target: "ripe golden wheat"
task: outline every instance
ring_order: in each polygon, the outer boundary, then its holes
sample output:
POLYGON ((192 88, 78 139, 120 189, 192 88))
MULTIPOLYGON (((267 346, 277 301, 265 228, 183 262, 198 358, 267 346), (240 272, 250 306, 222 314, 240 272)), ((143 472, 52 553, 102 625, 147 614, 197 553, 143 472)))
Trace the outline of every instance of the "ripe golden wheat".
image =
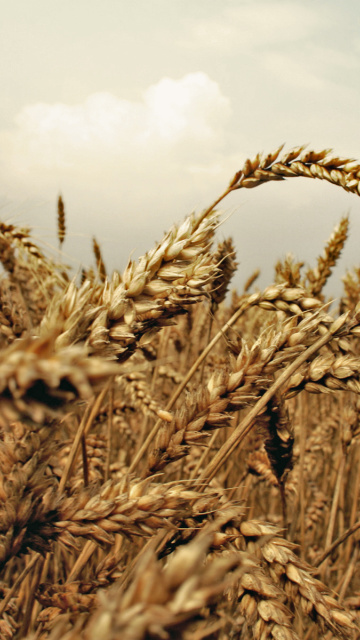
MULTIPOLYGON (((199 215, 192 214, 166 234, 163 240, 136 262, 130 260, 124 272, 107 274, 100 246, 94 237, 95 268, 84 268, 80 281, 70 276, 67 267, 44 254, 29 230, 0 222, 0 351, 0 638, 7 640, 129 640, 274 639, 359 638, 360 580, 359 538, 360 444, 360 267, 346 274, 338 312, 333 309, 322 292, 348 236, 348 218, 341 219, 315 265, 306 270, 289 255, 275 266, 274 281, 262 291, 254 288, 258 273, 252 274, 242 291, 225 298, 238 263, 232 238, 212 247, 220 220, 215 207, 232 191, 295 177, 319 178, 360 196, 360 163, 300 147, 282 155, 282 146, 274 152, 245 162, 218 200, 199 215)), ((65 208, 61 195, 58 200, 58 236, 60 248, 66 239, 65 208)))

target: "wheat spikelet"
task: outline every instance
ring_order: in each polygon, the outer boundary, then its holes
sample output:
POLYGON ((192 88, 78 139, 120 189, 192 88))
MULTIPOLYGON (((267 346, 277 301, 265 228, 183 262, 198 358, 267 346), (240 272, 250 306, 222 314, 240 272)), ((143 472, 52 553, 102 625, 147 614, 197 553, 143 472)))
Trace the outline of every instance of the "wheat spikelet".
MULTIPOLYGON (((2 251, 7 247, 11 247, 18 248, 23 247, 24 250, 36 257, 40 259, 45 259, 44 255, 36 244, 32 241, 30 229, 26 227, 17 227, 14 225, 3 222, 0 222, 0 234, 2 251)), ((14 266, 14 259, 12 256, 11 261, 11 265, 14 266)), ((9 272, 12 268, 10 265, 9 272)), ((1 251, 1 257, 3 254, 1 251)))
POLYGON ((353 311, 358 303, 360 296, 360 268, 355 268, 351 271, 348 270, 342 279, 344 286, 344 294, 341 300, 341 312, 345 312, 347 310, 353 311))
POLYGON ((211 307, 212 312, 215 312, 218 307, 225 298, 229 284, 235 271, 236 271, 237 263, 235 259, 236 254, 234 248, 233 243, 231 238, 219 243, 217 250, 214 255, 214 261, 218 266, 219 271, 215 277, 211 284, 211 298, 212 302, 211 307))
POLYGON ((48 416, 56 416, 58 411, 62 406, 76 398, 88 398, 92 396, 94 388, 111 375, 119 371, 116 364, 97 359, 88 359, 88 351, 84 346, 79 345, 67 348, 61 351, 54 348, 56 335, 51 334, 46 337, 34 339, 28 338, 16 342, 3 352, 0 367, 0 389, 2 394, 0 408, 0 424, 4 425, 21 415, 29 417, 36 423, 42 424, 48 416))
POLYGON ((100 247, 95 237, 93 237, 93 250, 96 260, 97 270, 100 277, 101 281, 105 282, 106 278, 106 268, 103 259, 100 247))
POLYGON ((297 392, 301 387, 312 393, 328 393, 335 390, 349 390, 355 393, 360 393, 360 383, 358 375, 360 362, 358 356, 352 356, 348 354, 336 357, 334 354, 328 354, 323 356, 319 355, 308 365, 294 375, 289 383, 288 389, 291 390, 291 395, 297 392))
MULTIPOLYGON (((1 278, 1 286, 5 289, 13 291, 11 306, 12 314, 21 317, 21 333, 30 329, 34 326, 38 326, 47 308, 49 301, 56 291, 62 290, 68 279, 66 267, 57 268, 54 262, 45 256, 31 239, 29 230, 2 223, 0 223, 0 258, 5 268, 8 272, 8 278, 1 278)), ((19 329, 14 333, 19 335, 19 329)))
POLYGON ((306 151, 304 146, 297 147, 278 158, 284 145, 264 157, 259 154, 252 161, 247 158, 242 169, 236 173, 229 186, 230 191, 242 188, 253 188, 269 181, 280 180, 293 177, 300 177, 316 178, 327 181, 357 195, 360 195, 360 165, 352 159, 335 157, 331 155, 331 149, 326 149, 318 152, 312 151, 306 151))
POLYGON ((308 270, 306 276, 309 282, 308 288, 313 296, 320 296, 322 290, 327 280, 331 273, 331 269, 336 263, 345 244, 348 234, 349 221, 348 217, 343 217, 338 226, 336 226, 325 248, 323 256, 318 257, 318 266, 314 269, 308 270))
POLYGON ((264 441, 265 449, 274 473, 277 478, 279 483, 282 483, 284 474, 292 468, 292 453, 294 441, 293 431, 284 402, 280 396, 275 397, 269 402, 266 413, 260 415, 259 427, 261 423, 261 430, 264 435, 264 441))
POLYGON ((165 411, 161 407, 158 401, 154 398, 154 394, 145 382, 145 375, 140 372, 133 371, 124 373, 121 377, 117 377, 116 380, 120 388, 122 388, 124 394, 124 398, 131 398, 131 405, 135 407, 146 414, 148 413, 152 414, 168 422, 172 422, 172 417, 170 413, 165 411))
POLYGON ((294 554, 294 545, 276 535, 280 532, 274 526, 260 522, 244 521, 240 526, 240 531, 247 540, 247 548, 256 552, 256 546, 263 535, 271 537, 258 549, 261 555, 267 563, 270 575, 276 584, 281 585, 290 601, 303 607, 307 613, 314 612, 328 627, 334 634, 346 637, 351 630, 355 628, 351 616, 344 611, 336 602, 322 583, 312 577, 308 567, 294 554))
POLYGON ((290 288, 297 287, 301 285, 301 269, 304 263, 300 262, 295 262, 293 254, 287 254, 283 261, 278 261, 275 266, 275 282, 279 284, 284 284, 290 288))
POLYGON ((58 198, 57 209, 57 221, 58 225, 57 227, 58 237, 60 248, 63 243, 65 239, 66 231, 66 227, 65 220, 66 220, 64 203, 61 194, 58 198))
POLYGON ((259 276, 260 274, 260 270, 258 269, 251 274, 247 280, 244 285, 244 293, 247 293, 259 276))
POLYGON ((174 227, 157 247, 141 258, 137 266, 130 261, 122 277, 115 272, 110 282, 106 281, 103 288, 93 288, 91 282, 86 280, 78 290, 72 282, 59 298, 55 298, 43 322, 44 327, 59 326, 63 322, 61 334, 57 340, 57 344, 68 344, 86 339, 91 347, 101 354, 112 354, 123 360, 128 358, 136 348, 138 343, 146 345, 153 337, 157 330, 168 323, 169 318, 185 312, 187 305, 195 303, 205 292, 205 286, 218 271, 208 250, 217 221, 215 214, 210 214, 202 217, 189 216, 179 228, 174 227))

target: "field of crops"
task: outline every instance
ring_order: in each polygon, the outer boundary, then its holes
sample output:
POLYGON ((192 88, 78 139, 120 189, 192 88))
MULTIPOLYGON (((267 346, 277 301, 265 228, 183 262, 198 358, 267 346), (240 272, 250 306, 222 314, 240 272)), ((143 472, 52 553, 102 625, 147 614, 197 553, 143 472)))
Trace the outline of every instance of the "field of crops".
MULTIPOLYGON (((215 233, 221 221, 216 208, 230 192, 290 178, 322 180, 360 196, 360 164, 327 151, 314 152, 302 147, 248 159, 216 202, 200 214, 188 216, 137 262, 130 261, 123 273, 106 273, 106 258, 94 238, 94 266, 73 277, 66 265, 46 254, 28 229, 0 222, 0 436, 0 639, 37 640, 232 640, 359 639, 360 579, 359 537, 360 445, 360 267, 344 274, 341 304, 330 304, 322 292, 348 236, 348 218, 342 218, 311 268, 288 256, 276 264, 268 287, 259 291, 255 272, 242 291, 231 291, 231 279, 237 268, 236 251, 232 238, 216 244, 215 233)), ((58 237, 61 250, 70 224, 61 196, 58 203, 58 237)))

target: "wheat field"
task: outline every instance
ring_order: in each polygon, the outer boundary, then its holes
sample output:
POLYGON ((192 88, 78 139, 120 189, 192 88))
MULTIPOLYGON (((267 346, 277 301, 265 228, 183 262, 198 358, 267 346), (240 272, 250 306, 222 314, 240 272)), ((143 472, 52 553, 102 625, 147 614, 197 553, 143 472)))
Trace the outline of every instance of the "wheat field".
MULTIPOLYGON (((360 195, 360 163, 333 155, 331 150, 316 152, 300 147, 284 153, 282 146, 270 154, 247 160, 215 203, 199 215, 191 214, 137 262, 130 260, 124 272, 108 274, 98 241, 93 239, 95 264, 73 278, 66 264, 43 251, 28 229, 0 222, 0 255, 3 268, 0 279, 0 510, 0 639, 55 640, 197 640, 206 639, 277 640, 359 639, 360 579, 359 537, 360 443, 360 267, 344 274, 342 298, 334 305, 322 292, 348 235, 348 218, 342 218, 313 267, 306 268, 289 255, 275 265, 273 281, 261 292, 254 272, 242 291, 228 292, 238 263, 232 238, 216 244, 215 232, 222 220, 216 207, 230 192, 295 177, 325 180, 355 195, 360 195)), ((61 196, 58 202, 58 241, 61 250, 69 222, 61 196)))

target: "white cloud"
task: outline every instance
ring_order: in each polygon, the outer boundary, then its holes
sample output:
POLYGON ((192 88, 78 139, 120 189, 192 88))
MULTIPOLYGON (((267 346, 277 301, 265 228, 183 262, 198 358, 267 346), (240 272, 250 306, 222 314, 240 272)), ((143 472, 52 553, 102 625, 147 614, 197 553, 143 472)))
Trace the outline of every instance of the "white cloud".
POLYGON ((179 80, 164 78, 146 90, 141 101, 134 102, 106 93, 97 93, 88 97, 83 104, 76 105, 40 103, 26 106, 15 119, 15 129, 0 132, 2 147, 13 173, 32 174, 40 169, 48 174, 57 169, 79 173, 79 162, 97 167, 101 176, 104 161, 107 166, 119 159, 134 161, 146 157, 154 163, 154 154, 178 151, 182 148, 182 160, 186 142, 191 156, 190 140, 205 153, 214 148, 221 142, 223 128, 230 111, 229 100, 221 94, 220 87, 203 72, 189 74, 179 80))
POLYGON ((148 132, 149 136, 153 133, 158 134, 165 139, 175 141, 183 136, 193 136, 200 140, 212 139, 218 135, 218 118, 222 123, 224 115, 229 114, 229 100, 221 95, 218 84, 210 80, 206 74, 199 72, 187 75, 182 81, 175 81, 169 78, 164 78, 157 84, 149 88, 144 95, 145 103, 149 116, 149 127, 148 132))

